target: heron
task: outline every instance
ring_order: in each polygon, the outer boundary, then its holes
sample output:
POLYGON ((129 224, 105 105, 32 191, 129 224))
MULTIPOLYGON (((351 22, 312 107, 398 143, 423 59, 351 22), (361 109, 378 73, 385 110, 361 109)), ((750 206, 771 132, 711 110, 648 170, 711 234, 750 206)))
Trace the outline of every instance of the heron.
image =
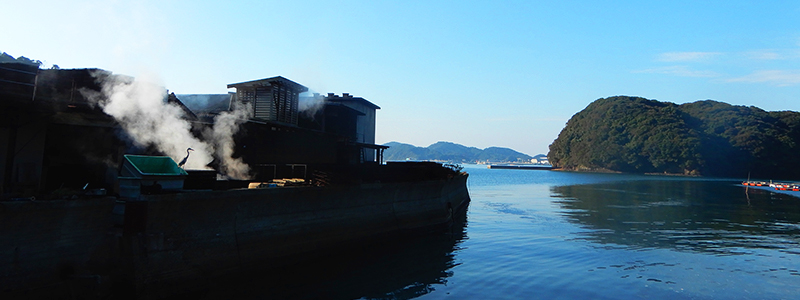
POLYGON ((190 153, 190 151, 194 151, 195 150, 191 148, 187 148, 187 153, 186 157, 183 158, 178 164, 179 167, 183 167, 186 163, 190 153))

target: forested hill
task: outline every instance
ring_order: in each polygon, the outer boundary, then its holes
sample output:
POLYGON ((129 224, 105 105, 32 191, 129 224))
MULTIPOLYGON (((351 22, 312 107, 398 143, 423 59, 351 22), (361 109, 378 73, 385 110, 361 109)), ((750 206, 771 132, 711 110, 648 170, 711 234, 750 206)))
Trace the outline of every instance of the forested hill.
POLYGON ((395 160, 435 160, 457 162, 455 163, 466 162, 486 161, 495 162, 511 162, 522 161, 529 162, 532 157, 508 148, 495 147, 491 147, 484 149, 470 147, 448 142, 438 142, 427 147, 417 147, 412 145, 395 142, 390 142, 384 145, 391 147, 384 152, 384 159, 388 161, 395 160))
POLYGON ((750 175, 754 178, 800 179, 800 113, 790 111, 768 112, 756 107, 736 106, 711 100, 701 101, 679 105, 636 97, 617 96, 597 100, 571 118, 556 140, 550 145, 549 160, 554 166, 568 169, 589 170, 604 170, 639 173, 672 173, 742 178, 750 175))

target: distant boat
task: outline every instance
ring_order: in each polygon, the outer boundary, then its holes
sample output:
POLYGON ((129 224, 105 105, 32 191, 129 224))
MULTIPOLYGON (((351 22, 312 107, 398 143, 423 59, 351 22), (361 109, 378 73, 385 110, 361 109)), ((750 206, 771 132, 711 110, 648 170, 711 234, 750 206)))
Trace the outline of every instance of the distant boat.
POLYGON ((782 183, 778 182, 772 183, 774 182, 754 181, 748 181, 750 180, 742 182, 743 185, 747 186, 768 187, 776 189, 774 190, 787 191, 800 191, 800 183, 782 183))
POLYGON ((800 186, 796 183, 773 183, 769 185, 769 186, 774 188, 775 190, 788 191, 800 191, 800 186))
POLYGON ((498 165, 488 165, 489 170, 490 169, 516 169, 537 170, 549 170, 554 169, 552 165, 527 164, 500 164, 498 165))

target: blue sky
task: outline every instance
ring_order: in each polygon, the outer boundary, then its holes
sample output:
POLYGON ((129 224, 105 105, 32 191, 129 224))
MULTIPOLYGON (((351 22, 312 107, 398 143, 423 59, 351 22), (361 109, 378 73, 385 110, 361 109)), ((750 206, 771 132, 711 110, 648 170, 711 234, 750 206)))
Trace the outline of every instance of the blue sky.
POLYGON ((153 76, 175 93, 226 93, 226 84, 281 75, 319 92, 349 93, 366 98, 382 108, 378 113, 377 143, 396 141, 422 146, 445 140, 481 148, 493 146, 508 147, 531 155, 545 153, 568 119, 596 99, 618 95, 639 96, 654 100, 683 103, 709 99, 740 105, 753 105, 770 111, 787 110, 800 111, 800 1, 336 1, 80 1, 13 1, 2 5, 6 12, 0 22, 0 51, 39 60, 65 68, 96 67, 131 76, 153 76))

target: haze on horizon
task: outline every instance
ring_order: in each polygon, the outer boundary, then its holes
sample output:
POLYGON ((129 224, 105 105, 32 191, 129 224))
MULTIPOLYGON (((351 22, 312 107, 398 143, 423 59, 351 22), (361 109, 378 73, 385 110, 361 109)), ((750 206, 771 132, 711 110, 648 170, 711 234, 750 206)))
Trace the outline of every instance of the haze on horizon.
POLYGON ((454 1, 391 2, 387 1, 223 1, 11 1, 2 5, 7 12, 0 21, 0 52, 45 61, 45 68, 56 64, 62 68, 101 68, 121 74, 159 78, 161 84, 178 94, 227 92, 226 84, 281 75, 308 87, 316 93, 350 93, 378 104, 377 144, 393 141, 425 147, 440 140, 480 148, 495 146, 510 148, 531 155, 545 153, 569 118, 598 98, 625 95, 678 103, 710 99, 737 105, 755 106, 771 111, 800 109, 800 1, 674 1, 655 3, 636 1, 511 1, 462 4, 454 1))

